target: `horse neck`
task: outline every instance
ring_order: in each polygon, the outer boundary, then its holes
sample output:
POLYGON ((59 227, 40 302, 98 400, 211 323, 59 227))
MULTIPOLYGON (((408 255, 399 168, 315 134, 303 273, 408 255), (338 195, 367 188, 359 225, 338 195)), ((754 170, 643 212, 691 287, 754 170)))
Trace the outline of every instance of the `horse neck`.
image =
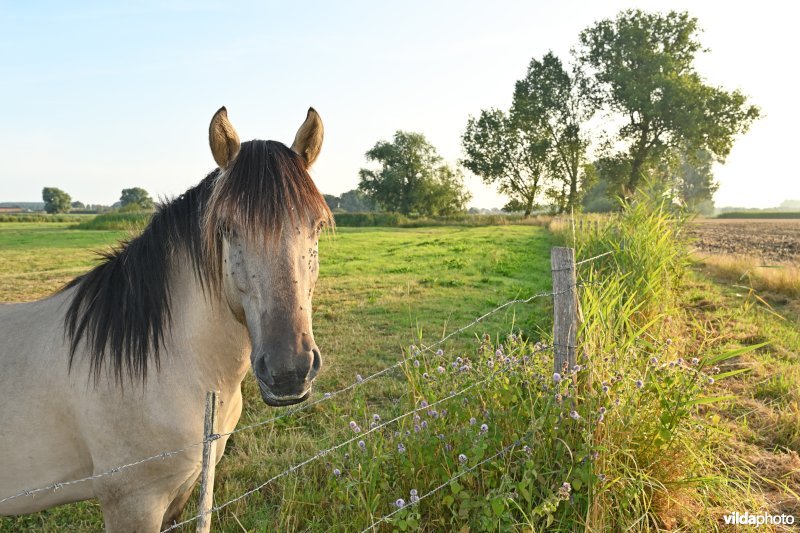
POLYGON ((250 341, 247 329, 234 315, 223 295, 212 288, 202 286, 192 270, 188 261, 180 261, 181 266, 170 277, 174 288, 171 292, 172 335, 173 349, 181 354, 181 359, 188 367, 188 371, 195 374, 194 378, 210 387, 222 383, 239 385, 249 368, 250 341))

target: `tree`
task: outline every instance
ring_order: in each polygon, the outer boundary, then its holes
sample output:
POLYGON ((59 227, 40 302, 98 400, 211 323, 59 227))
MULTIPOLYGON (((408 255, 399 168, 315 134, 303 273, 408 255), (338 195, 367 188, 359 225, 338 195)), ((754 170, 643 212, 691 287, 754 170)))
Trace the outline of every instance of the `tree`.
POLYGON ((663 158, 663 179, 668 185, 672 195, 680 200, 687 210, 706 214, 713 214, 713 195, 720 186, 714 181, 712 172, 713 156, 708 150, 701 149, 693 151, 674 151, 671 156, 663 158))
POLYGON ((575 55, 579 64, 586 73, 591 97, 596 104, 619 116, 624 122, 616 136, 628 146, 623 152, 630 163, 630 169, 622 186, 623 195, 630 196, 643 178, 648 164, 670 150, 683 147, 693 150, 707 150, 716 161, 723 162, 730 151, 735 136, 746 131, 752 122, 759 117, 759 109, 747 103, 745 96, 737 90, 731 92, 706 84, 694 68, 695 55, 703 50, 697 38, 697 20, 684 12, 647 13, 637 9, 620 12, 615 20, 602 20, 581 32, 575 55))
POLYGON ((146 190, 138 187, 133 187, 135 188, 123 189, 120 198, 120 208, 125 211, 132 210, 150 210, 154 209, 154 202, 146 190))
POLYGON ((86 205, 79 201, 74 201, 72 202, 71 203, 71 208, 81 210, 86 209, 86 205))
POLYGON ((341 201, 340 198, 334 195, 327 194, 323 194, 324 199, 330 210, 333 211, 340 209, 340 205, 341 201))
POLYGON ((524 130, 509 116, 499 109, 483 110, 478 118, 470 117, 465 132, 462 137, 462 145, 465 155, 461 164, 479 177, 487 184, 496 184, 500 192, 509 196, 510 201, 505 210, 522 210, 527 217, 531 214, 541 190, 542 184, 548 172, 548 153, 550 149, 550 142, 547 134, 539 121, 527 122, 524 130))
POLYGON ((583 104, 582 91, 583 85, 579 70, 570 75, 558 57, 549 51, 541 60, 532 59, 525 78, 517 81, 511 111, 512 122, 523 131, 541 130, 550 142, 547 154, 547 163, 553 179, 548 194, 556 203, 559 211, 578 206, 581 172, 584 167, 588 142, 582 132, 582 125, 592 114, 591 108, 583 104))
POLYGON ((348 212, 369 212, 375 210, 375 204, 361 191, 357 189, 353 189, 342 194, 340 198, 341 208, 348 212))
POLYGON ((359 188, 371 201, 381 206, 384 210, 395 211, 405 214, 445 215, 463 211, 471 196, 464 188, 461 174, 447 165, 438 154, 433 146, 419 133, 396 131, 392 142, 380 141, 365 154, 367 160, 379 163, 379 169, 361 169, 359 188))
POLYGON ((42 193, 43 200, 45 204, 45 211, 50 214, 65 213, 69 211, 71 207, 71 198, 69 194, 57 188, 51 187, 44 187, 42 193))

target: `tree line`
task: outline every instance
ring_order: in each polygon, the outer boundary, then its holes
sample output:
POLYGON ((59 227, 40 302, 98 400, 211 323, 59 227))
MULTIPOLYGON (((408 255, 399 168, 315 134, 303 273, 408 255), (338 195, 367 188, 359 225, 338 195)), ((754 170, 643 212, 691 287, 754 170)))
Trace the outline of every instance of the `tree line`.
MULTIPOLYGON (((708 210, 717 187, 712 175, 712 163, 725 161, 737 136, 745 132, 761 113, 739 90, 730 91, 708 84, 695 69, 695 58, 704 50, 698 38, 698 20, 685 12, 654 13, 627 9, 612 19, 601 20, 582 31, 567 63, 551 52, 531 60, 525 76, 516 82, 510 109, 483 109, 477 117, 469 117, 461 141, 464 155, 459 164, 510 198, 504 209, 529 214, 537 209, 604 211, 615 209, 647 181, 694 211, 708 210)), ((421 133, 398 131, 391 141, 379 141, 365 156, 378 167, 361 169, 358 190, 377 208, 408 214, 442 215, 463 210, 469 200, 459 168, 445 163, 421 133)))
POLYGON ((122 189, 120 200, 113 206, 88 206, 79 201, 73 201, 70 195, 61 189, 53 187, 44 187, 42 193, 44 208, 47 213, 54 214, 67 213, 71 211, 97 212, 117 209, 123 211, 150 211, 155 208, 155 204, 147 191, 138 187, 122 189))

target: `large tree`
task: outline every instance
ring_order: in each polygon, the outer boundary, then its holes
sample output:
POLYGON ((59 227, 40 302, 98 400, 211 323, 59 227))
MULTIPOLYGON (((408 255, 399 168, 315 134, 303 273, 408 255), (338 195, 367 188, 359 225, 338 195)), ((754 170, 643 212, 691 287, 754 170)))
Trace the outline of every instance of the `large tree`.
POLYGON ((499 109, 483 110, 477 118, 470 116, 465 132, 462 137, 462 147, 465 155, 461 162, 463 166, 478 176, 487 184, 496 184, 501 193, 507 195, 510 200, 505 209, 516 211, 523 211, 526 216, 530 215, 541 193, 542 186, 550 169, 548 165, 548 154, 550 150, 550 139, 539 121, 530 123, 523 130, 511 116, 499 109))
POLYGON ((722 162, 730 152, 735 136, 746 131, 759 114, 759 108, 748 104, 744 95, 737 90, 729 91, 709 85, 694 69, 695 56, 703 50, 697 38, 697 20, 684 12, 648 13, 638 10, 622 11, 614 20, 601 20, 582 32, 574 56, 586 73, 593 101, 616 115, 623 123, 617 133, 618 140, 628 146, 623 152, 630 163, 629 171, 622 186, 623 195, 632 194, 655 159, 674 149, 705 150, 717 161, 722 162))
POLYGON ((138 187, 133 187, 135 188, 123 189, 121 195, 120 202, 122 210, 152 210, 154 207, 154 202, 147 191, 138 187))
POLYGON ((582 170, 585 164, 588 142, 582 130, 585 122, 592 113, 591 107, 585 104, 582 92, 583 86, 579 71, 570 73, 556 55, 549 51, 541 60, 531 59, 525 78, 517 81, 511 111, 512 122, 524 131, 542 131, 550 141, 547 161, 553 180, 550 186, 550 195, 558 205, 559 211, 577 206, 579 202, 579 192, 582 170))
POLYGON ((380 141, 365 154, 367 160, 378 164, 378 168, 370 169, 362 168, 359 172, 360 178, 359 189, 372 201, 385 210, 399 212, 405 214, 444 215, 463 211, 471 195, 465 190, 461 173, 446 164, 426 138, 420 133, 397 131, 392 141, 380 141))
POLYGON ((52 214, 69 212, 71 208, 71 199, 70 195, 60 189, 52 187, 44 187, 42 193, 43 200, 45 204, 45 211, 52 214))

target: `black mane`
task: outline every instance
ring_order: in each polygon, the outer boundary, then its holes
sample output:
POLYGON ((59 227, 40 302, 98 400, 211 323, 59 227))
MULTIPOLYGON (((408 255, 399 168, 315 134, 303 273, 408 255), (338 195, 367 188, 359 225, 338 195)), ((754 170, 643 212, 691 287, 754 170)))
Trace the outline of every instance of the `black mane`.
POLYGON ((96 382, 100 377, 104 364, 109 364, 116 381, 121 385, 126 377, 146 381, 149 363, 159 368, 161 353, 174 311, 170 306, 170 274, 178 265, 180 259, 188 257, 193 271, 204 291, 216 291, 220 286, 222 254, 220 234, 233 226, 248 239, 267 239, 280 233, 284 224, 313 218, 332 225, 332 215, 307 172, 302 158, 280 143, 272 141, 251 141, 242 143, 240 151, 231 168, 226 173, 216 169, 195 186, 176 198, 160 206, 143 232, 110 252, 101 253, 102 262, 92 270, 68 283, 61 291, 75 290, 65 317, 65 330, 70 342, 69 365, 71 369, 80 344, 84 341, 90 357, 90 369, 96 382))

